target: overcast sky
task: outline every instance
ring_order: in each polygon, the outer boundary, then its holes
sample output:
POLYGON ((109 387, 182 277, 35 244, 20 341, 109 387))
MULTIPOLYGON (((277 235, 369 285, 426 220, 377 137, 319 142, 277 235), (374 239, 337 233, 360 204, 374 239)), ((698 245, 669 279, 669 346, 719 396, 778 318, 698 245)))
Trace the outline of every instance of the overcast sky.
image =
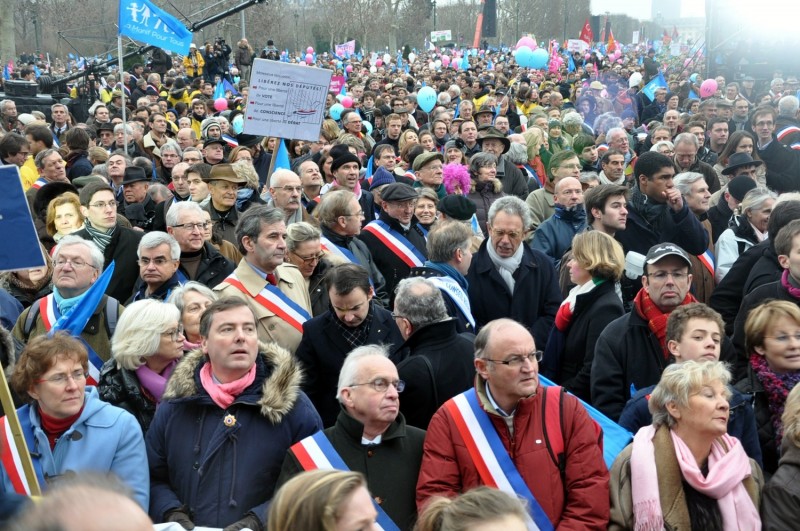
MULTIPOLYGON (((647 0, 640 0, 636 1, 626 0, 591 0, 591 8, 592 14, 596 15, 603 14, 607 11, 613 14, 626 14, 634 18, 645 20, 649 20, 652 18, 651 11, 651 2, 647 0)), ((681 17, 701 17, 705 15, 705 0, 677 0, 681 2, 681 17)))

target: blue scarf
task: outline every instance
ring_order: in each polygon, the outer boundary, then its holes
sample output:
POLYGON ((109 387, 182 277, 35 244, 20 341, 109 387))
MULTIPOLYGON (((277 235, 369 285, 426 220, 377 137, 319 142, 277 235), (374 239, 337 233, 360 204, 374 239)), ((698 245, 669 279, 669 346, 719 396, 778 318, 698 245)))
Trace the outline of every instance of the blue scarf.
POLYGON ((250 199, 253 194, 254 190, 250 188, 245 187, 238 190, 237 192, 236 207, 237 211, 240 211, 244 203, 250 199))
POLYGON ((64 315, 68 314, 71 309, 82 299, 85 293, 72 298, 64 298, 60 293, 57 287, 53 286, 53 294, 58 308, 61 314, 64 315))
POLYGON ((460 272, 448 263, 426 261, 423 266, 439 271, 444 275, 454 279, 465 292, 468 288, 468 281, 460 272))

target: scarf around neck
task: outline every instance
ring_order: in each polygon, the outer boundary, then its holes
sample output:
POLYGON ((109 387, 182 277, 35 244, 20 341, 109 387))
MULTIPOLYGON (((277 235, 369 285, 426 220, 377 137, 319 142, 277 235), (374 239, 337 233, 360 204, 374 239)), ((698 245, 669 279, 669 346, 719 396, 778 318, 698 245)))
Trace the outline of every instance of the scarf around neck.
POLYGON ((785 269, 782 274, 780 282, 781 284, 787 291, 791 297, 797 300, 800 300, 800 288, 794 286, 788 269, 785 269))
POLYGON ((765 357, 754 352, 750 358, 750 364, 756 376, 762 385, 767 398, 772 422, 776 437, 776 445, 779 450, 782 442, 783 428, 781 418, 783 414, 786 400, 789 393, 800 381, 800 372, 777 373, 770 369, 765 357))
POLYGON ((642 217, 650 226, 653 231, 658 232, 661 225, 662 217, 666 212, 668 207, 666 203, 662 204, 653 201, 640 191, 638 185, 634 185, 632 189, 631 198, 631 205, 642 217))
POLYGON ((572 288, 565 299, 560 306, 555 317, 555 325, 558 330, 562 332, 567 331, 573 317, 576 301, 578 296, 593 291, 596 287, 605 282, 605 279, 593 278, 591 280, 581 285, 572 288))
MULTIPOLYGON (((647 321, 649 329, 655 334, 662 348, 663 354, 665 359, 669 359, 670 354, 666 344, 666 330, 669 313, 664 313, 655 305, 646 289, 641 288, 635 297, 634 302, 634 306, 639 315, 647 321)), ((684 305, 697 301, 691 293, 688 293, 680 305, 684 305)))
POLYGON ((523 247, 526 243, 521 243, 515 252, 511 257, 507 258, 500 257, 494 248, 491 236, 486 243, 486 248, 490 258, 501 277, 505 282, 513 296, 515 284, 514 273, 519 267, 524 253, 523 247))
POLYGON ((210 361, 203 365, 200 371, 201 384, 214 402, 222 409, 227 409, 242 392, 254 382, 256 373, 256 363, 243 377, 228 383, 217 383, 212 374, 210 361))
POLYGON ((448 263, 425 261, 424 266, 435 270, 455 280, 462 289, 466 291, 468 288, 468 280, 454 267, 448 263))
MULTIPOLYGON (((684 481, 697 491, 717 501, 722 517, 724 531, 736 531, 740 529, 760 529, 760 517, 742 481, 751 475, 751 467, 747 456, 738 440, 726 434, 713 441, 708 461, 708 474, 704 476, 688 446, 673 430, 669 430, 672 448, 666 447, 663 451, 674 451, 684 481)), ((630 462, 634 525, 635 531, 656 531, 664 528, 663 515, 659 494, 658 470, 656 466, 653 438, 660 429, 650 425, 640 429, 634 437, 630 462)))
POLYGON ((136 369, 136 374, 141 384, 150 394, 155 400, 156 404, 160 403, 169 378, 177 364, 177 359, 169 363, 161 373, 157 373, 144 364, 136 369))
POLYGON ((105 252, 106 247, 110 244, 114 233, 116 229, 116 224, 110 229, 106 231, 93 227, 93 226, 87 217, 85 220, 85 227, 95 244, 100 248, 101 252, 105 252))
POLYGON ((64 316, 68 314, 80 301, 84 296, 85 292, 77 296, 70 298, 66 298, 61 294, 56 286, 53 286, 53 293, 56 304, 61 315, 64 316))

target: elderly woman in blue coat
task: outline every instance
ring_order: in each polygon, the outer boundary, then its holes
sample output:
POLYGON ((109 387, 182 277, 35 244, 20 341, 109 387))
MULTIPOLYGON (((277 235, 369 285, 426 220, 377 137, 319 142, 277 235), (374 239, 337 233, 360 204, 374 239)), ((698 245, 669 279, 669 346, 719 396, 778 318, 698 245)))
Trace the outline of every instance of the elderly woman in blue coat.
MULTIPOLYGON (((19 395, 27 398, 30 403, 19 408, 17 412, 40 485, 46 491, 47 485, 65 474, 89 471, 115 474, 130 487, 137 502, 146 510, 149 503, 149 472, 142 431, 137 421, 129 412, 101 401, 95 388, 85 386, 88 372, 88 353, 81 341, 63 333, 57 333, 52 337, 40 336, 32 339, 22 353, 11 379, 12 386, 19 395)), ((7 464, 13 450, 7 439, 3 447, 3 466, 0 472, 4 492, 25 493, 23 471, 7 464)), ((0 421, 3 425, 2 434, 8 433, 7 420, 4 416, 0 421)))

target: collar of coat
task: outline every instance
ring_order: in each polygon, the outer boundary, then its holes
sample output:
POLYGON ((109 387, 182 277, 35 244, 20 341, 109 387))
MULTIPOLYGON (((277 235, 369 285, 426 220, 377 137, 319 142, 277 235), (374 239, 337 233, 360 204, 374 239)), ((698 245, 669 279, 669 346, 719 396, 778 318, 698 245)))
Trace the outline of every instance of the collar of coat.
MULTIPOLYGON (((263 380, 258 404, 261 415, 274 424, 278 424, 293 408, 298 398, 302 376, 302 371, 290 352, 276 344, 259 342, 259 355, 267 370, 266 376, 263 380)), ((193 397, 199 394, 199 371, 201 366, 208 361, 201 349, 195 349, 185 355, 173 372, 162 400, 193 397)))

